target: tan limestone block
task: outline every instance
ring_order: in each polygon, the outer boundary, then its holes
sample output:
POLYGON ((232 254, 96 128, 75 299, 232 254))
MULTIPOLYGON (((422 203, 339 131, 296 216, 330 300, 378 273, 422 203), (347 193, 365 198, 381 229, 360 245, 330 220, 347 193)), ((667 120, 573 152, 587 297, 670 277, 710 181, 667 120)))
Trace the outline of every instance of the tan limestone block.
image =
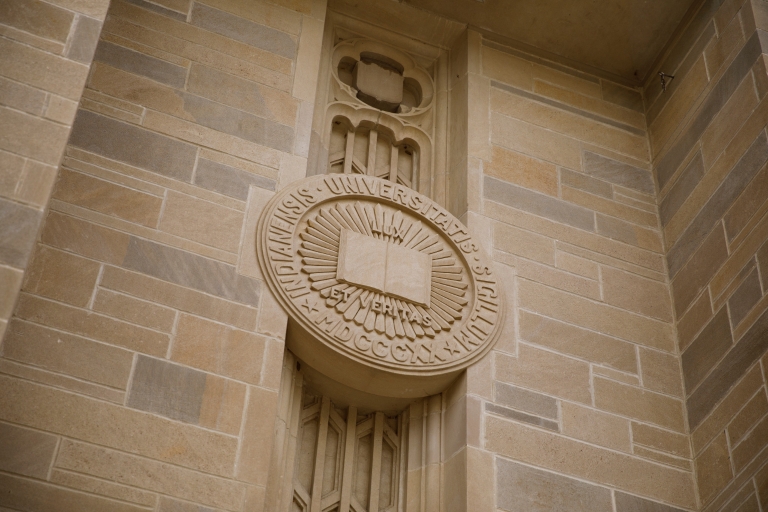
POLYGON ((27 159, 24 165, 24 169, 14 195, 19 200, 41 208, 47 204, 57 176, 57 167, 41 163, 31 159, 27 159))
POLYGON ((700 496, 703 503, 706 503, 726 486, 733 476, 726 437, 724 431, 696 458, 695 462, 697 471, 696 474, 700 496))
POLYGON ((637 359, 634 345, 590 330, 584 329, 525 311, 519 311, 520 337, 525 341, 545 346, 562 353, 574 356, 595 363, 604 364, 625 372, 637 373, 637 359))
POLYGON ((124 233, 116 231, 66 215, 52 211, 47 218, 43 227, 42 242, 49 245, 93 259, 115 264, 121 264, 126 254, 130 236, 124 233))
POLYGON ((766 66, 766 55, 761 55, 753 67, 752 71, 758 95, 758 99, 762 99, 768 91, 768 72, 766 66))
POLYGON ((157 4, 167 8, 173 10, 180 12, 184 14, 188 14, 191 4, 191 0, 157 0, 157 4))
POLYGON ((705 168, 709 169, 737 131, 741 125, 758 104, 758 99, 755 93, 754 85, 748 80, 744 80, 734 92, 727 102, 714 118, 701 137, 702 154, 705 164, 705 168))
MULTIPOLYGON (((521 96, 493 88, 491 92, 491 108, 494 113, 498 113, 518 119, 578 140, 582 140, 591 144, 610 148, 634 158, 645 160, 649 157, 646 138, 631 133, 593 120, 586 117, 530 100, 521 96)), ((579 166, 568 166, 572 169, 579 169, 579 166)))
POLYGON ((535 159, 516 152, 507 150, 498 146, 492 146, 491 161, 484 166, 485 173, 503 180, 534 190, 554 196, 558 196, 558 189, 557 168, 552 164, 535 159))
POLYGON ((238 273, 259 279, 263 279, 256 255, 256 228, 260 217, 266 205, 275 193, 258 187, 250 186, 249 191, 245 224, 244 240, 242 244, 238 261, 238 273))
POLYGON ((554 240, 542 235, 497 222, 493 223, 493 232, 494 248, 529 259, 541 262, 550 265, 554 265, 555 251, 554 240))
POLYGON ((242 212, 230 209, 180 193, 169 191, 166 197, 162 216, 158 227, 162 231, 230 252, 237 252, 240 246, 240 240, 244 216, 242 212))
POLYGON ((540 81, 559 86, 580 94, 596 98, 600 98, 602 94, 601 87, 597 80, 593 81, 585 80, 540 64, 533 64, 533 80, 540 81))
POLYGON ((121 320, 164 332, 171 332, 176 318, 176 312, 169 308, 101 288, 99 288, 94 298, 93 310, 121 320))
POLYGON ((142 512, 148 509, 137 506, 79 492, 35 480, 24 479, 2 473, 0 477, 0 505, 7 510, 11 507, 16 510, 56 510, 62 512, 75 512, 85 510, 100 512, 142 512))
POLYGON ((264 512, 264 508, 266 497, 266 491, 265 487, 252 485, 246 485, 246 495, 245 499, 244 510, 256 512, 264 512))
POLYGON ((105 288, 157 303, 247 330, 253 330, 256 324, 257 309, 231 302, 164 281, 140 274, 112 267, 106 267, 100 284, 105 288))
POLYGON ((7 0, 0 8, 0 18, 3 24, 40 37, 65 43, 69 34, 74 18, 73 13, 45 2, 37 1, 7 0))
POLYGON ((692 471, 693 465, 692 460, 673 456, 637 445, 633 446, 633 447, 633 453, 638 456, 665 464, 669 466, 677 467, 686 471, 692 471))
POLYGON ((494 474, 493 466, 494 458, 492 453, 471 447, 467 447, 466 451, 467 467, 467 478, 466 482, 467 492, 467 504, 473 511, 480 512, 493 512, 494 508, 494 494, 493 490, 494 474))
POLYGON ((733 462, 733 466, 736 474, 740 473, 747 467, 748 463, 755 458, 755 454, 759 454, 765 447, 768 442, 768 417, 763 417, 747 435, 733 448, 731 453, 733 462))
POLYGON ((590 193, 566 186, 562 186, 562 199, 608 215, 619 218, 631 223, 637 224, 642 226, 657 227, 658 221, 656 214, 613 201, 590 193))
POLYGON ((518 357, 512 357, 498 352, 494 359, 494 375, 496 380, 506 382, 536 390, 562 398, 583 403, 592 403, 589 381, 590 377, 589 367, 587 363, 551 352, 539 349, 523 343, 518 343, 518 357))
POLYGON ((694 455, 698 455, 713 438, 725 429, 743 406, 752 398, 755 393, 763 384, 763 379, 759 366, 753 366, 713 410, 709 415, 692 433, 691 437, 694 455))
POLYGON ((625 452, 631 452, 629 421, 600 411, 563 401, 561 405, 562 422, 563 428, 562 433, 567 436, 594 444, 625 452))
POLYGON ((281 382, 283 362, 285 358, 285 343, 280 340, 272 339, 267 339, 264 359, 264 363, 260 385, 263 388, 278 390, 281 382))
POLYGON ((48 119, 67 125, 71 125, 74 120, 78 106, 77 102, 55 95, 49 95, 48 104, 44 116, 48 119))
POLYGON ((530 62, 500 51, 486 47, 482 47, 482 54, 483 74, 488 77, 526 90, 532 90, 533 82, 533 64, 530 62))
POLYGON ((236 478, 241 481, 258 485, 266 485, 273 442, 274 423, 277 411, 277 392, 250 386, 249 390, 242 442, 238 459, 236 478))
POLYGON ((640 386, 640 380, 638 375, 619 371, 608 367, 593 365, 592 368, 593 375, 601 375, 613 380, 631 385, 640 386))
POLYGON ((764 392, 760 391, 754 396, 734 418, 728 426, 728 436, 732 446, 736 446, 753 426, 759 420, 768 414, 768 401, 764 392))
MULTIPOLYGON (((0 67, 3 71, 3 76, 62 96, 72 100, 79 100, 88 71, 88 66, 6 39, 0 42, 0 67)), ((58 162, 49 162, 53 164, 58 162)))
POLYGON ((561 271, 549 266, 540 264, 521 258, 515 257, 500 251, 493 255, 496 260, 508 265, 516 268, 517 273, 520 277, 579 295, 585 297, 597 300, 601 298, 599 283, 594 280, 590 280, 561 271))
POLYGON ((294 2, 283 1, 270 3, 264 2, 243 3, 236 0, 206 0, 206 4, 238 16, 291 34, 298 35, 302 27, 302 17, 297 11, 306 13, 307 9, 297 9, 289 5, 292 3, 297 4, 308 3, 302 0, 294 2))
POLYGON ((491 112, 491 141, 495 144, 550 162, 572 169, 578 169, 581 165, 581 152, 578 140, 556 133, 526 122, 495 112, 491 112))
MULTIPOLYGON (((750 232, 734 252, 733 249, 727 261, 720 268, 720 269, 711 280, 709 285, 710 293, 716 297, 720 296, 728 286, 738 275, 747 263, 768 238, 768 215, 763 215, 758 224, 750 232)), ((735 242, 732 247, 736 245, 735 242)))
POLYGON ((56 484, 90 493, 133 503, 147 507, 154 507, 157 502, 157 496, 153 493, 130 487, 83 475, 78 473, 53 469, 50 476, 50 481, 56 484))
POLYGON ((0 397, 4 406, 0 411, 0 418, 5 420, 107 447, 222 476, 233 475, 237 443, 236 438, 131 409, 111 404, 17 379, 0 376, 0 397), (28 407, 32 402, 38 407, 28 407))
POLYGON ((59 437, 5 423, 0 423, 0 470, 41 479, 46 479, 55 454, 59 437))
POLYGON ((744 4, 746 0, 725 0, 722 4, 713 17, 714 21, 719 33, 722 32, 723 28, 727 26, 733 17, 737 15, 739 11, 744 4))
POLYGON ((0 288, 3 292, 0 296, 0 319, 9 319, 12 314, 18 292, 21 287, 22 279, 24 274, 22 270, 4 266, 0 266, 0 288))
POLYGON ((605 302, 624 309, 656 318, 665 322, 673 321, 671 301, 668 288, 664 284, 644 279, 637 276, 607 267, 601 267, 602 286, 605 302))
POLYGON ((603 304, 592 301, 526 280, 519 280, 519 295, 520 306, 534 312, 629 341, 672 352, 674 348, 674 333, 671 325, 631 313, 603 304))
POLYGON ((143 193, 109 182, 91 177, 81 173, 62 168, 53 193, 53 198, 85 208, 149 227, 156 227, 162 206, 163 198, 143 193))
POLYGON ((683 397, 683 393, 680 364, 677 356, 644 348, 639 348, 640 364, 643 386, 649 389, 674 396, 683 397))
POLYGON ((205 379, 205 390, 203 394, 198 425, 234 435, 240 434, 246 393, 246 385, 230 380, 208 374, 205 379))
POLYGON ((684 410, 682 401, 663 395, 595 376, 593 380, 596 407, 611 412, 642 421, 648 422, 680 432, 684 432, 685 427, 683 414, 684 410))
POLYGON ((686 75, 685 78, 675 90, 663 109, 649 127, 650 142, 653 155, 657 155, 689 112, 709 82, 704 56, 701 56, 686 75))
MULTIPOLYGON (((96 342, 43 327, 14 319, 9 324, 3 348, 3 357, 16 361, 99 384, 122 390, 126 389, 133 361, 133 353, 120 348, 96 342)), ((25 300, 27 296, 22 295, 19 309, 26 308, 25 300)))
POLYGON ((156 356, 165 356, 169 342, 169 336, 85 310, 73 307, 25 294, 17 307, 16 315, 20 318, 82 336, 87 337, 132 350, 156 356))
MULTIPOLYGON (((37 160, 48 165, 58 165, 65 144, 69 133, 68 127, 43 119, 0 106, 0 115, 5 120, 0 130, 0 149, 37 160)), ((2 40, 0 40, 0 57, 2 54, 2 40)))
MULTIPOLYGON (((477 158, 486 159, 490 158, 491 140, 491 131, 487 108, 469 108, 467 114, 468 155, 477 158)), ((468 105, 488 106, 491 86, 489 79, 477 73, 470 73, 467 78, 467 99, 468 105)), ((478 35, 474 31, 472 34, 478 35)))
POLYGON ((657 450, 663 451, 679 457, 691 458, 691 452, 690 443, 687 436, 633 421, 631 425, 632 429, 632 439, 633 443, 657 450))
POLYGON ((472 395, 481 397, 487 400, 493 400, 493 352, 489 352, 480 360, 467 368, 467 372, 466 376, 467 382, 467 393, 472 395))
POLYGON ((491 452, 523 462, 587 480, 615 487, 633 493, 688 508, 695 508, 695 493, 691 474, 645 461, 629 455, 598 447, 559 435, 489 416, 486 420, 486 448, 491 452))
POLYGON ((727 26, 719 30, 719 36, 708 44, 704 52, 708 72, 712 75, 716 74, 734 50, 743 46, 745 40, 739 18, 734 17, 727 26))
POLYGON ((259 317, 257 329, 259 333, 285 340, 288 319, 288 315, 275 299, 271 291, 266 288, 262 289, 259 317))
POLYGON ((307 158, 286 154, 282 154, 279 170, 279 188, 282 188, 293 182, 306 177, 307 173, 307 158))
POLYGON ((24 281, 24 288, 27 292, 40 295, 68 303, 77 306, 84 307, 89 304, 100 272, 100 264, 91 260, 45 246, 40 244, 30 265, 24 281))
MULTIPOLYGON (((617 258, 565 243, 558 242, 556 244, 556 249, 560 252, 566 252, 572 255, 591 260, 592 262, 608 265, 623 270, 660 282, 665 282, 666 278, 665 274, 647 268, 650 266, 656 267, 654 262, 657 261, 651 253, 629 254, 628 257, 637 256, 642 265, 636 265, 626 261, 621 258, 617 258)), ((618 255, 625 255, 618 251, 618 255)))
MULTIPOLYGON (((122 100, 106 94, 97 91, 86 86, 82 94, 81 102, 86 99, 112 107, 115 109, 138 115, 140 116, 144 110, 143 108, 130 102, 122 100)), ((108 66, 94 62, 91 67, 91 78, 96 67, 110 68, 108 66)))
POLYGON ((208 475, 155 460, 125 453, 67 439, 62 442, 55 467, 66 470, 74 471, 135 488, 158 492, 207 505, 219 507, 229 510, 238 510, 243 498, 245 490, 243 485, 233 481, 208 475))
POLYGON ((190 315, 181 313, 171 355, 171 359, 180 363, 252 384, 260 384, 266 340, 260 336, 235 329, 190 315))
POLYGON ((713 313, 710 301, 709 293, 705 290, 682 317, 678 321, 677 326, 679 341, 679 349, 681 353, 690 344, 701 329, 706 326, 713 313))
POLYGON ((556 259, 555 266, 561 269, 590 279, 597 280, 599 279, 599 265, 593 261, 573 255, 563 251, 557 250, 555 257, 556 259))
POLYGON ((39 383, 65 390, 73 391, 79 394, 122 405, 125 399, 125 391, 100 385, 76 378, 56 373, 14 362, 7 359, 0 359, 0 373, 17 377, 25 380, 39 383))
POLYGON ((516 326, 517 312, 517 276, 514 268, 506 265, 495 264, 494 267, 498 277, 498 281, 504 294, 506 311, 501 333, 494 347, 494 350, 513 354, 517 354, 517 330, 516 326))
POLYGON ((302 19, 301 32, 296 60, 292 93, 293 97, 303 101, 314 102, 321 59, 322 42, 324 26, 324 21, 305 16, 302 19))

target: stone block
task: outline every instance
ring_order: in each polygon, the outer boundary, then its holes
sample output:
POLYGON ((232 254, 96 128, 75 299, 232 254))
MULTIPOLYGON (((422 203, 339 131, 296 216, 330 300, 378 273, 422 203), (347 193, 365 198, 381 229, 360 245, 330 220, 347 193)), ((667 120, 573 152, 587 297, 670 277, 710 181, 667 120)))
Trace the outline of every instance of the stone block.
POLYGON ((94 60, 131 73, 137 74, 179 89, 184 87, 188 71, 186 68, 115 44, 102 39, 95 50, 94 60))
POLYGON ((219 248, 228 252, 237 252, 240 245, 240 239, 244 217, 242 212, 223 207, 216 204, 173 191, 169 191, 166 197, 162 218, 159 224, 160 230, 207 245, 219 248))
MULTIPOLYGON (((79 99, 88 71, 88 66, 3 38, 0 42, 0 66, 5 77, 74 100, 79 99)), ((50 162, 54 165, 58 162, 50 162)))
POLYGON ((500 223, 496 222, 493 225, 493 232, 494 248, 529 259, 542 262, 550 265, 554 265, 555 253, 553 240, 545 236, 500 223))
POLYGON ((103 262, 114 264, 121 264, 125 257, 127 250, 130 236, 122 232, 117 231, 57 212, 50 212, 43 227, 42 242, 48 245, 103 262))
POLYGON ((46 479, 54 456, 58 441, 57 436, 4 423, 0 423, 0 470, 39 479, 46 479))
POLYGON ((713 313, 708 293, 702 293, 689 309, 678 321, 677 326, 679 342, 679 348, 682 353, 703 327, 707 324, 713 313))
POLYGON ((191 15, 191 23, 204 29, 287 58, 295 58, 297 51, 297 43, 294 37, 286 33, 233 15, 201 4, 194 4, 191 15))
POLYGON ((702 207, 691 223, 676 240, 669 250, 668 261, 671 276, 675 276, 704 240, 707 235, 727 211, 749 183, 768 161, 768 140, 763 132, 728 174, 728 178, 722 183, 702 207))
POLYGON ((660 283, 638 277, 631 274, 607 267, 602 267, 602 281, 603 297, 605 302, 624 309, 649 316, 665 322, 672 322, 672 311, 668 288, 665 284, 660 283), (632 293, 627 293, 629 289, 632 293))
POLYGON ((590 193, 596 195, 611 199, 613 198, 613 189, 610 183, 590 177, 584 174, 561 168, 560 175, 562 184, 567 186, 585 191, 590 193))
POLYGON ((43 38, 59 41, 63 43, 67 40, 74 17, 72 12, 41 1, 7 0, 0 8, 0 23, 7 25, 43 38))
POLYGON ((651 172, 589 151, 585 151, 583 155, 583 172, 589 176, 648 194, 655 194, 655 189, 652 177, 651 172))
POLYGON ((552 397, 500 382, 494 382, 494 403, 554 420, 558 420, 558 401, 552 397))
POLYGON ((632 432, 632 443, 644 446, 680 457, 691 458, 691 451, 689 441, 687 436, 633 421, 631 424, 632 432))
POLYGON ((4 264, 18 268, 25 268, 32 251, 40 222, 42 218, 42 212, 4 199, 0 198, 0 264, 4 264))
POLYGON ((293 2, 277 4, 260 4, 262 3, 244 5, 236 0, 208 0, 208 5, 260 24, 266 25, 293 35, 298 35, 302 28, 302 18, 301 13, 309 14, 310 9, 306 9, 306 2, 293 2))
POLYGON ((700 292, 710 281, 728 257, 728 251, 722 226, 716 226, 701 244, 701 246, 687 263, 671 281, 674 304, 677 316, 680 317, 687 309, 700 292))
POLYGON ((83 493, 63 488, 38 481, 20 478, 0 473, 0 506, 9 510, 22 510, 32 512, 42 512, 52 510, 63 512, 77 512, 85 510, 97 512, 141 512, 146 510, 145 508, 83 493))
POLYGON ((768 416, 765 416, 740 442, 740 443, 733 448, 731 453, 736 474, 740 473, 754 457, 762 451, 768 443, 768 416))
POLYGON ((728 300, 728 307, 730 314, 731 323, 734 327, 738 326, 741 322, 762 297, 762 291, 757 269, 755 267, 746 278, 733 293, 728 300))
POLYGON ((219 193, 245 201, 247 199, 249 187, 253 186, 272 191, 276 191, 276 184, 275 180, 262 176, 253 174, 234 167, 201 158, 198 162, 194 180, 194 184, 219 193))
POLYGON ((44 91, 10 80, 0 77, 0 104, 5 105, 30 114, 38 116, 42 114, 46 98, 46 94, 44 91))
POLYGON ((88 493, 95 494, 148 507, 154 507, 157 501, 157 496, 153 493, 91 477, 77 473, 56 469, 51 470, 50 481, 59 485, 83 491, 88 493))
POLYGON ((677 180, 661 201, 659 208, 659 213, 662 226, 666 226, 685 201, 704 175, 704 163, 701 152, 699 151, 680 174, 677 180))
POLYGON ((544 346, 562 353, 574 356, 595 363, 607 365, 625 372, 634 373, 638 371, 635 345, 596 332, 522 310, 519 314, 519 333, 522 340, 544 346))
POLYGON ((559 86, 579 94, 599 98, 602 92, 599 80, 586 74, 579 76, 554 69, 551 67, 539 64, 533 64, 533 77, 534 81, 540 81, 559 86))
POLYGON ((616 512, 684 512, 681 509, 628 494, 618 491, 614 493, 616 508, 616 512))
POLYGON ((18 292, 21 286, 23 275, 23 271, 9 267, 4 266, 0 266, 0 289, 4 291, 0 296, 0 319, 8 319, 12 314, 18 292))
POLYGON ((768 192, 768 167, 764 167, 752 181, 726 214, 723 219, 729 243, 734 241, 736 237, 757 220, 756 217, 764 210, 764 206, 768 192))
MULTIPOLYGON (((0 129, 0 149, 15 153, 22 156, 29 157, 49 165, 58 165, 67 139, 68 131, 67 127, 51 121, 6 108, 0 108, 0 113, 6 121, 0 129)), ((2 49, 2 42, 0 42, 0 52, 2 49)))
POLYGON ((561 251, 556 251, 556 261, 555 265, 560 269, 595 280, 599 280, 599 266, 593 261, 573 255, 567 252, 561 251))
POLYGON ((643 386, 649 389, 670 395, 682 397, 683 393, 680 364, 677 356, 672 354, 651 350, 644 348, 639 348, 640 366, 643 386))
POLYGON ((664 323, 600 303, 585 299, 525 280, 520 279, 518 287, 518 299, 521 307, 533 312, 628 341, 670 352, 674 350, 675 343, 671 324, 664 323))
POLYGON ((591 512, 609 512, 613 511, 610 489, 590 484, 557 474, 523 465, 501 458, 496 458, 496 470, 497 506, 502 510, 512 512, 540 512, 560 510, 591 512))
POLYGON ((555 221, 588 231, 594 231, 594 214, 589 210, 549 196, 528 190, 486 175, 484 179, 484 198, 548 218, 555 221))
POLYGON ((484 172, 489 175, 520 186, 524 188, 538 191, 556 197, 558 193, 557 167, 552 164, 535 159, 522 154, 493 145, 491 161, 484 165, 484 172))
POLYGON ((164 332, 171 332, 175 322, 176 314, 172 309, 100 288, 94 297, 93 310, 121 320, 164 332))
POLYGON ((165 355, 169 342, 169 336, 158 332, 129 324, 81 309, 25 294, 17 309, 16 315, 26 320, 82 336, 102 341, 131 350, 158 356, 165 355))
POLYGON ((256 385, 260 384, 266 341, 263 337, 234 329, 189 315, 181 314, 172 351, 171 359, 180 363, 245 382, 256 385))
POLYGON ((684 432, 685 427, 683 417, 684 408, 682 402, 667 396, 595 376, 593 380, 596 407, 603 410, 653 424, 680 432, 684 432))
POLYGON ((197 149, 190 145, 129 124, 107 118, 101 115, 81 110, 76 116, 69 142, 72 145, 97 154, 184 181, 190 182, 197 149))
POLYGON ((67 57, 76 61, 90 65, 94 57, 102 26, 102 21, 85 16, 79 16, 71 44, 67 53, 67 57))
POLYGON ((53 194, 53 198, 139 224, 153 228, 157 226, 163 203, 163 198, 141 192, 64 168, 61 168, 53 194))
MULTIPOLYGON (((123 390, 126 388, 133 360, 133 353, 123 349, 85 339, 81 337, 67 334, 34 324, 15 319, 10 322, 3 347, 3 357, 88 381, 123 390)), ((26 313, 26 296, 21 296, 20 313, 26 313)))
POLYGON ((102 277, 101 286, 143 299, 218 321, 230 325, 244 329, 251 330, 255 328, 257 317, 257 310, 247 306, 231 302, 200 292, 141 274, 127 271, 112 267, 106 267, 102 277))
POLYGON ((768 413, 768 401, 764 393, 757 393, 732 420, 728 426, 728 436, 733 446, 738 445, 741 440, 756 423, 768 413))
POLYGON ((495 358, 495 378, 500 381, 517 385, 540 391, 558 397, 584 403, 591 403, 591 396, 589 384, 589 365, 584 362, 547 351, 541 350, 519 342, 517 358, 498 353, 495 358))
POLYGON ((498 418, 487 417, 485 431, 486 449, 506 458, 596 483, 609 486, 687 508, 695 508, 695 493, 691 474, 645 461, 628 454, 624 454, 498 418))
POLYGON ((725 433, 723 431, 696 459, 696 465, 698 469, 696 476, 701 499, 705 504, 728 484, 732 477, 731 465, 725 433))
POLYGON ((506 116, 496 112, 491 112, 491 142, 509 149, 546 161, 572 169, 580 169, 581 163, 580 144, 578 140, 556 133, 526 122, 506 116))
POLYGON ((83 473, 105 480, 137 488, 153 491, 206 505, 229 510, 239 510, 245 491, 244 485, 232 481, 178 467, 158 461, 71 440, 63 440, 55 467, 83 473))
POLYGON ((48 103, 44 114, 45 118, 55 121, 68 126, 72 125, 78 106, 78 102, 54 95, 49 95, 48 103))
POLYGON ((532 74, 533 72, 533 66, 530 61, 521 59, 509 54, 484 46, 482 49, 482 54, 483 74, 488 77, 525 90, 532 90, 533 84, 532 74))
POLYGON ((643 100, 642 96, 638 91, 620 86, 612 83, 606 80, 601 80, 602 92, 602 99, 607 101, 638 112, 644 112, 643 100))
POLYGON ((570 437, 609 448, 629 453, 631 449, 629 420, 593 409, 563 401, 562 409, 563 434, 570 437))
POLYGON ((241 481, 258 485, 266 485, 269 471, 269 463, 272 449, 275 418, 277 413, 277 392, 251 387, 249 391, 242 443, 240 449, 236 478, 241 481))
POLYGON ((485 403, 485 413, 493 414, 516 421, 527 423, 533 425, 556 432, 559 432, 560 428, 558 422, 525 413, 505 407, 490 403, 485 403))

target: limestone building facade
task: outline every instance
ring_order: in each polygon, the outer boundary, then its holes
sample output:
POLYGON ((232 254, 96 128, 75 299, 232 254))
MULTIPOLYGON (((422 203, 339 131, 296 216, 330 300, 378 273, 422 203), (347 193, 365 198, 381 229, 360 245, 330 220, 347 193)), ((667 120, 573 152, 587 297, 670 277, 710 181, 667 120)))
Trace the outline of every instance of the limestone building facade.
POLYGON ((635 0, 607 3, 543 1, 511 7, 494 0, 3 0, 0 14, 0 509, 18 511, 232 512, 767 511, 768 500, 768 4, 762 0, 681 0, 654 7, 635 0))

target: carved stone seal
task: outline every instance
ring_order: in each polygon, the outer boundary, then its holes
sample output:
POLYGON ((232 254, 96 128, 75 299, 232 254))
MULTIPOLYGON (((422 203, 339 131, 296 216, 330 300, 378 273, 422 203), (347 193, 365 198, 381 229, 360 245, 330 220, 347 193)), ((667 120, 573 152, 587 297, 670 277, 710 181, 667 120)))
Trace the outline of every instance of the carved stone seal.
POLYGON ((504 310, 501 293, 489 261, 459 221, 432 200, 408 188, 378 178, 348 174, 332 174, 299 180, 278 193, 265 208, 258 226, 257 247, 259 262, 267 284, 290 316, 288 346, 311 366, 350 387, 386 396, 419 396, 434 392, 489 350, 502 325, 504 310))

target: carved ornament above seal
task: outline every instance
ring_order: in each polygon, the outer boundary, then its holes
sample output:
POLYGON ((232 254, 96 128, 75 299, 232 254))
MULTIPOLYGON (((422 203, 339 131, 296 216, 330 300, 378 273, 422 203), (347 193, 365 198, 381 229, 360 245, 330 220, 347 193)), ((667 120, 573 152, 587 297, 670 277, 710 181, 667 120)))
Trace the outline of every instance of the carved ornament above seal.
POLYGON ((424 377, 454 374, 487 353, 502 327, 504 310, 501 293, 490 262, 464 226, 438 203, 408 188, 374 177, 346 174, 332 174, 312 177, 293 183, 278 193, 265 208, 259 223, 257 241, 258 258, 265 280, 298 329, 303 346, 291 347, 301 357, 311 358, 315 348, 323 350, 314 358, 321 367, 330 359, 344 364, 348 360, 373 370, 407 376, 424 377))

